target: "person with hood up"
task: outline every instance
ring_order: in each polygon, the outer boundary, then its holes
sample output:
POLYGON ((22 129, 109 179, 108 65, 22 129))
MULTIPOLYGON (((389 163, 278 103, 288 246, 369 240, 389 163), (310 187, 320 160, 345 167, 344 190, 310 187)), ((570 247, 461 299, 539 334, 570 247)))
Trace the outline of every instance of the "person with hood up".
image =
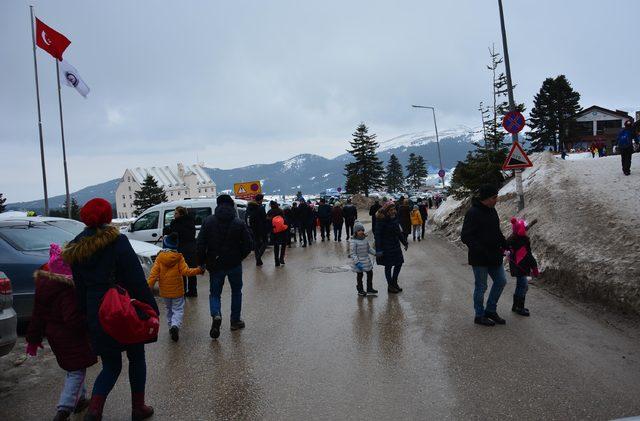
POLYGON ((410 215, 411 223, 412 227, 413 239, 414 243, 416 240, 416 235, 419 242, 421 240, 421 236, 420 229, 423 223, 422 217, 418 206, 414 205, 410 215))
POLYGON ((209 216, 202 226, 197 239, 197 250, 199 261, 205 264, 210 274, 210 313, 212 317, 212 323, 210 331, 211 338, 215 339, 219 337, 222 320, 221 305, 221 295, 225 278, 228 278, 231 289, 231 301, 230 330, 234 331, 245 328, 245 323, 241 318, 242 296, 242 262, 250 253, 253 248, 251 236, 244 222, 238 218, 233 199, 228 195, 220 195, 217 199, 217 205, 214 215, 209 216))
POLYGON ((348 238, 354 235, 354 224, 358 217, 357 210, 356 206, 353 204, 351 199, 347 199, 346 205, 343 208, 343 214, 345 223, 346 237, 348 238))
POLYGON ((330 235, 332 215, 332 209, 331 205, 327 204, 325 199, 321 197, 320 203, 317 209, 317 215, 320 222, 321 234, 321 240, 325 242, 325 239, 330 242, 330 235))
POLYGON ((261 194, 257 194, 254 201, 250 201, 247 206, 245 217, 247 223, 253 235, 254 253, 255 254, 256 266, 263 266, 262 258, 268 242, 267 237, 268 230, 267 229, 267 216, 263 204, 264 196, 261 194))
POLYGON ((366 235, 364 225, 357 221, 354 225, 354 233, 350 240, 350 251, 349 255, 352 260, 352 270, 356 273, 357 289, 358 296, 377 295, 378 291, 373 288, 372 280, 373 278, 373 266, 369 255, 376 255, 370 245, 366 235), (367 278, 367 288, 365 292, 363 285, 363 277, 366 272, 367 278))
POLYGON ((109 225, 112 218, 112 207, 106 199, 96 198, 89 201, 81 208, 80 217, 86 228, 64 247, 62 254, 64 260, 71 268, 77 293, 78 305, 81 313, 86 316, 87 324, 93 350, 100 357, 102 368, 95 381, 89 408, 85 416, 85 421, 100 420, 107 397, 113 388, 120 374, 122 367, 122 352, 126 352, 129 362, 129 378, 132 400, 132 420, 141 420, 151 417, 154 412, 153 408, 145 404, 146 366, 144 343, 123 345, 107 334, 102 328, 98 314, 103 297, 115 283, 126 290, 131 298, 150 305, 159 316, 157 305, 146 279, 138 258, 126 236, 122 235, 116 227, 109 225))
POLYGON ((411 223, 411 208, 408 199, 403 197, 400 201, 397 206, 397 210, 398 218, 405 239, 407 239, 411 231, 412 224, 411 223))
POLYGON ((402 232, 398 221, 396 208, 394 203, 390 201, 376 213, 375 249, 376 251, 376 260, 378 264, 384 266, 386 280, 388 284, 388 292, 393 294, 401 292, 403 290, 398 283, 398 279, 401 268, 404 262, 401 244, 404 245, 405 251, 408 249, 408 243, 406 238, 402 232))
POLYGON ((287 245, 288 231, 289 227, 286 222, 284 217, 284 213, 279 207, 274 209, 271 216, 272 226, 272 234, 274 245, 274 254, 275 266, 278 267, 285 264, 284 259, 287 245))
POLYGON ((167 312, 167 322, 169 326, 169 332, 173 341, 179 341, 179 330, 182 324, 184 314, 185 298, 185 292, 182 280, 182 277, 193 277, 205 273, 200 267, 190 268, 187 264, 183 255, 177 251, 179 246, 178 236, 174 233, 163 238, 163 250, 159 252, 150 273, 148 281, 149 287, 152 289, 157 282, 159 284, 160 296, 164 300, 167 312))
POLYGON ((525 220, 520 220, 515 217, 511 219, 512 229, 512 234, 507 239, 510 272, 511 276, 516 277, 516 288, 514 293, 512 311, 522 316, 530 316, 530 312, 525 306, 525 300, 528 287, 528 276, 539 276, 538 264, 532 253, 531 248, 530 240, 527 233, 529 228, 537 222, 535 219, 529 226, 525 220))
POLYGON ((91 348, 84 315, 80 312, 71 269, 61 258, 61 248, 56 244, 51 244, 49 261, 44 268, 35 272, 35 290, 33 310, 26 336, 27 354, 36 357, 38 348, 43 348, 42 341, 46 337, 60 367, 67 372, 62 392, 60 396, 54 421, 68 421, 72 413, 80 413, 90 404, 86 396, 85 380, 87 368, 98 362, 91 348))
POLYGON ((334 237, 335 241, 337 242, 341 241, 342 231, 343 226, 344 222, 344 218, 342 205, 340 202, 336 202, 331 211, 331 221, 333 225, 334 237))
POLYGON ((472 200, 472 207, 466 212, 461 232, 461 240, 468 248, 468 262, 472 267, 475 280, 475 286, 473 295, 476 324, 487 326, 502 325, 507 322, 497 314, 497 304, 506 283, 506 276, 503 265, 504 250, 507 246, 506 240, 501 231, 499 217, 495 208, 497 201, 498 189, 494 186, 486 184, 480 187, 478 196, 472 200), (484 301, 488 276, 492 277, 493 283, 485 308, 484 301))
MULTIPOLYGON (((188 212, 186 208, 179 206, 174 209, 174 217, 169 226, 164 229, 163 235, 169 235, 172 233, 177 233, 178 252, 182 255, 189 266, 194 267, 197 265, 196 258, 196 226, 194 218, 188 212)), ((197 297, 197 278, 194 276, 183 277, 185 294, 185 297, 197 297)))

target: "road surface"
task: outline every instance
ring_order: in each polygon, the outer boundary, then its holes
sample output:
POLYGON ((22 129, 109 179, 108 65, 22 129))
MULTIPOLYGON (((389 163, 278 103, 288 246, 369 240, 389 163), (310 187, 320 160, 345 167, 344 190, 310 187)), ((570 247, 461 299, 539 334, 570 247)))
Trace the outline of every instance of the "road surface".
MULTIPOLYGON (((510 279, 498 308, 507 321, 506 326, 484 327, 473 324, 472 277, 464 252, 437 236, 429 235, 425 242, 411 243, 400 279, 404 293, 388 296, 380 267, 375 268, 374 284, 381 291, 378 297, 358 298, 355 289, 355 276, 347 270, 347 243, 318 243, 311 247, 289 249, 285 267, 274 268, 270 250, 265 257, 265 267, 255 268, 252 255, 245 262, 243 316, 248 328, 239 332, 228 331, 229 291, 227 284, 223 297, 223 328, 219 340, 209 339, 208 279, 200 276, 199 298, 189 300, 179 343, 172 342, 164 325, 158 343, 147 346, 148 373, 147 398, 159 420, 355 419, 513 419, 602 420, 640 414, 640 330, 626 323, 619 325, 581 305, 574 304, 533 286, 526 302, 533 316, 525 319, 510 312, 514 281, 510 279)), ((40 420, 52 417, 64 375, 48 352, 38 360, 29 359, 20 367, 11 367, 17 352, 0 360, 0 420, 40 420)), ((107 402, 104 420, 123 420, 129 418, 130 402, 125 364, 120 380, 107 402)), ((97 365, 90 370, 89 385, 97 374, 97 365)))

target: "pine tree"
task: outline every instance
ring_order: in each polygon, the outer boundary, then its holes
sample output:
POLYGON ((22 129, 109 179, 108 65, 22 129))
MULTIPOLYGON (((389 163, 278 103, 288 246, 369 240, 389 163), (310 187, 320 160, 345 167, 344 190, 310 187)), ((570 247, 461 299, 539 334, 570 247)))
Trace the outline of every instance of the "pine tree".
POLYGON ((375 134, 369 135, 367 126, 362 122, 357 128, 350 143, 351 149, 347 151, 355 158, 355 161, 345 165, 346 186, 348 193, 364 193, 367 197, 369 192, 381 187, 384 183, 384 170, 383 165, 377 156, 376 152, 378 145, 375 134))
POLYGON ((532 140, 531 151, 541 151, 550 146, 556 151, 564 149, 564 144, 569 135, 573 116, 581 110, 579 103, 581 95, 573 89, 570 83, 564 75, 560 75, 555 78, 546 78, 540 90, 534 98, 534 106, 530 113, 529 122, 531 129, 530 136, 532 140))
MULTIPOLYGON (((80 207, 75 197, 71 197, 71 219, 75 220, 80 221, 80 207)), ((69 217, 68 216, 67 205, 66 199, 64 203, 61 208, 55 209, 50 210, 50 216, 65 218, 69 217)))
POLYGON ((7 199, 5 197, 4 198, 2 193, 0 193, 0 213, 4 212, 6 210, 6 206, 5 204, 7 199))
POLYGON ((413 153, 411 153, 409 157, 408 163, 406 167, 407 173, 407 182, 409 186, 413 189, 418 189, 423 184, 423 180, 428 174, 424 158, 413 153))
POLYGON ((153 206, 168 200, 166 194, 162 188, 158 186, 157 182, 152 175, 148 174, 144 180, 140 190, 135 192, 135 198, 133 204, 136 209, 133 215, 138 216, 147 209, 153 206))
POLYGON ((395 193, 401 191, 404 185, 404 178, 402 165, 396 155, 392 154, 390 157, 386 170, 386 181, 387 191, 391 193, 395 193))

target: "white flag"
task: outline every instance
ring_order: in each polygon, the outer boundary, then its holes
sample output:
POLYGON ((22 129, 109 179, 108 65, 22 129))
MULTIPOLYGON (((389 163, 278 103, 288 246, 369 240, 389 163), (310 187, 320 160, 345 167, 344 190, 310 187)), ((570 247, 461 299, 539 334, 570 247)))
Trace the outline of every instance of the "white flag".
POLYGON ((60 80, 61 84, 65 84, 76 89, 85 99, 90 91, 90 89, 82 79, 79 74, 77 70, 64 59, 59 62, 60 68, 60 80))

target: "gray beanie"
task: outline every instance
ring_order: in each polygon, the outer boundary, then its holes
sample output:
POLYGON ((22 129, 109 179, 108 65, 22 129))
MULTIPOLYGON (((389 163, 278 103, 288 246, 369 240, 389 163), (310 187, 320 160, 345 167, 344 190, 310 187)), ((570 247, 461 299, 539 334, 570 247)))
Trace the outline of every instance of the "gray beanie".
POLYGON ((360 222, 356 221, 354 225, 353 232, 354 234, 359 231, 365 231, 365 229, 364 225, 360 222))

